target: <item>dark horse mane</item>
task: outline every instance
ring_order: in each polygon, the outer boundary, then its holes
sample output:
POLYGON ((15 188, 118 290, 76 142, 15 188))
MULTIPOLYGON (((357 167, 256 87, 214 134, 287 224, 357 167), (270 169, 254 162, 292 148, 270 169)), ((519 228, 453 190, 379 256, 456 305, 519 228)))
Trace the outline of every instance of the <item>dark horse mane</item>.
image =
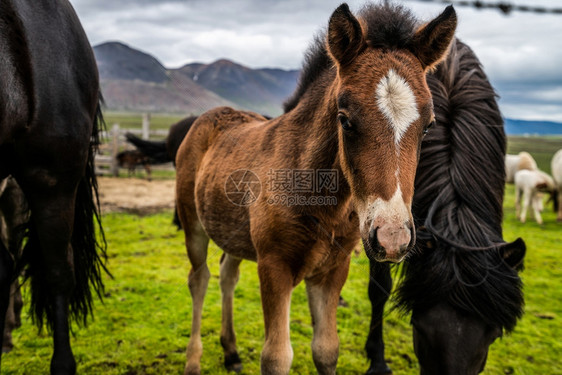
MULTIPOLYGON (((408 9, 402 6, 386 3, 382 4, 368 4, 361 9, 359 16, 364 28, 366 41, 370 46, 391 49, 410 48, 418 22, 408 9)), ((305 59, 297 88, 293 94, 284 104, 284 111, 288 112, 295 108, 308 89, 322 74, 333 67, 333 62, 328 53, 325 41, 325 32, 321 32, 315 39, 305 54, 305 59)))
MULTIPOLYGON (((505 158, 506 142, 501 115, 496 102, 496 95, 475 55, 468 46, 457 40, 452 44, 448 58, 434 73, 428 76, 428 83, 433 96, 436 124, 424 139, 416 179, 413 209, 418 230, 417 251, 406 263, 396 299, 397 306, 404 311, 422 310, 444 302, 463 312, 480 319, 487 324, 511 331, 522 314, 523 304, 522 284, 516 270, 504 260, 500 248, 508 246, 502 238, 503 197, 505 182, 505 158)), ((521 240, 517 240, 517 246, 524 246, 521 240)))

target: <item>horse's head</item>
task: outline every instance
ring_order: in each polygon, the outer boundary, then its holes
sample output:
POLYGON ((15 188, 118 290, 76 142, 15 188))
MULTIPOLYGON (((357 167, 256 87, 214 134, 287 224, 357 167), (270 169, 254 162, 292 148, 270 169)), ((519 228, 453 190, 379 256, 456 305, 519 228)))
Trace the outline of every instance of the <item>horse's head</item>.
POLYGON ((401 261, 415 241, 411 205, 413 194, 414 180, 422 138, 434 119, 432 99, 426 80, 426 72, 443 59, 453 38, 456 25, 456 13, 450 6, 437 18, 415 31, 410 30, 410 35, 398 35, 395 25, 377 30, 369 30, 370 22, 360 22, 350 11, 347 5, 343 3, 332 15, 329 24, 327 38, 328 51, 337 68, 337 76, 333 94, 337 103, 337 120, 339 124, 339 158, 343 173, 350 186, 354 203, 360 219, 360 231, 368 256, 379 261, 401 261), (404 38, 397 41, 391 38, 404 38))
MULTIPOLYGON (((473 313, 468 313, 444 301, 422 309, 413 308, 412 319, 414 349, 419 362, 421 375, 437 374, 448 375, 476 375, 483 371, 487 358, 489 347, 496 339, 502 335, 503 330, 509 331, 514 328, 516 320, 522 313, 522 297, 519 286, 513 281, 517 278, 517 271, 521 269, 525 252, 525 243, 519 239, 511 243, 504 244, 499 250, 499 255, 504 259, 498 266, 497 271, 504 276, 496 280, 492 286, 497 294, 505 294, 496 296, 496 303, 502 306, 482 306, 482 310, 489 307, 490 311, 480 311, 481 315, 486 315, 484 318, 473 313), (514 297, 514 293, 519 297, 514 297)), ((485 284, 470 287, 476 289, 473 293, 478 293, 478 288, 486 288, 485 284)), ((467 304, 471 302, 461 301, 467 304)))

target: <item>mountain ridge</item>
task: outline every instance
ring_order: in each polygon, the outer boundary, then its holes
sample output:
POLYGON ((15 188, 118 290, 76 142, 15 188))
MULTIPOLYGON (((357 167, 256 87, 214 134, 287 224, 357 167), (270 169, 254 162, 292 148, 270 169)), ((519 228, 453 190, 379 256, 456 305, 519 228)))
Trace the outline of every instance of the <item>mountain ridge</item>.
POLYGON ((120 42, 107 42, 93 47, 99 69, 101 84, 108 110, 165 112, 198 114, 217 106, 226 105, 241 109, 246 109, 273 116, 281 114, 283 101, 294 91, 300 71, 269 68, 253 69, 226 59, 219 59, 209 64, 199 63, 187 64, 179 68, 166 68, 154 57, 120 42))
MULTIPOLYGON (((199 62, 190 63, 177 68, 166 68, 156 57, 117 41, 112 41, 95 46, 94 51, 98 65, 101 84, 107 108, 111 110, 141 112, 160 112, 197 115, 217 106, 228 106, 255 111, 270 116, 276 116, 282 113, 282 103, 295 91, 300 71, 271 68, 263 68, 253 69, 224 58, 218 59, 208 64, 199 62)), ((547 121, 529 121, 505 118, 505 131, 507 135, 562 135, 562 123, 547 121)))

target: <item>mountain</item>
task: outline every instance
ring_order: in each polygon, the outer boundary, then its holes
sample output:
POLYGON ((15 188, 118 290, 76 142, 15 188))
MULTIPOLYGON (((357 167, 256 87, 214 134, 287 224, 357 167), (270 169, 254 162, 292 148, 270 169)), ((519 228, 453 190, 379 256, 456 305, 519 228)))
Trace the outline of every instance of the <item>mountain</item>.
POLYGON ((299 71, 294 70, 288 71, 277 69, 252 69, 224 59, 210 64, 195 63, 186 65, 178 69, 166 69, 155 57, 118 42, 109 42, 93 47, 98 65, 103 94, 108 108, 113 110, 187 113, 198 114, 217 106, 226 105, 242 109, 247 109, 273 116, 282 114, 282 103, 295 89, 299 71))
POLYGON ((217 106, 227 105, 231 106, 235 104, 202 87, 183 75, 179 75, 166 69, 156 58, 118 42, 109 42, 93 47, 99 69, 101 86, 107 108, 111 110, 149 112, 160 112, 190 114, 198 114, 217 106))
POLYGON ((165 67, 155 58, 145 53, 131 48, 123 43, 117 42, 108 42, 94 47, 94 51, 101 79, 116 80, 137 80, 145 82, 160 83, 165 83, 168 79, 165 67))
POLYGON ((547 121, 534 121, 518 120, 506 118, 504 120, 506 134, 511 135, 562 135, 562 123, 553 122, 547 121))
POLYGON ((228 60, 222 59, 210 64, 188 64, 179 69, 178 72, 190 78, 198 84, 224 98, 236 103, 240 107, 271 115, 277 115, 281 113, 281 104, 295 89, 299 74, 297 70, 287 71, 276 69, 251 69, 228 60))

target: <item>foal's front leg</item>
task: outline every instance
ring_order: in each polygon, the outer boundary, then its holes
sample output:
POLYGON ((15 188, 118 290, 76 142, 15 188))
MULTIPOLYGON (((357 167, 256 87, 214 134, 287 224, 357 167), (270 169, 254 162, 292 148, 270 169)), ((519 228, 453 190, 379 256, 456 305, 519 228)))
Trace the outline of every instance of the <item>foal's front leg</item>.
POLYGON ((289 266, 278 258, 270 257, 264 260, 258 258, 258 272, 260 280, 260 288, 265 327, 265 341, 261 356, 261 373, 270 375, 281 374, 288 374, 290 370, 293 357, 293 352, 290 341, 289 327, 290 309, 290 301, 293 288, 293 274, 289 266))
POLYGON ((314 333, 313 334, 312 349, 313 359, 319 375, 335 374, 339 351, 339 340, 337 332, 336 314, 341 290, 347 278, 349 269, 350 257, 346 257, 336 268, 330 269, 306 279, 307 292, 314 333))

